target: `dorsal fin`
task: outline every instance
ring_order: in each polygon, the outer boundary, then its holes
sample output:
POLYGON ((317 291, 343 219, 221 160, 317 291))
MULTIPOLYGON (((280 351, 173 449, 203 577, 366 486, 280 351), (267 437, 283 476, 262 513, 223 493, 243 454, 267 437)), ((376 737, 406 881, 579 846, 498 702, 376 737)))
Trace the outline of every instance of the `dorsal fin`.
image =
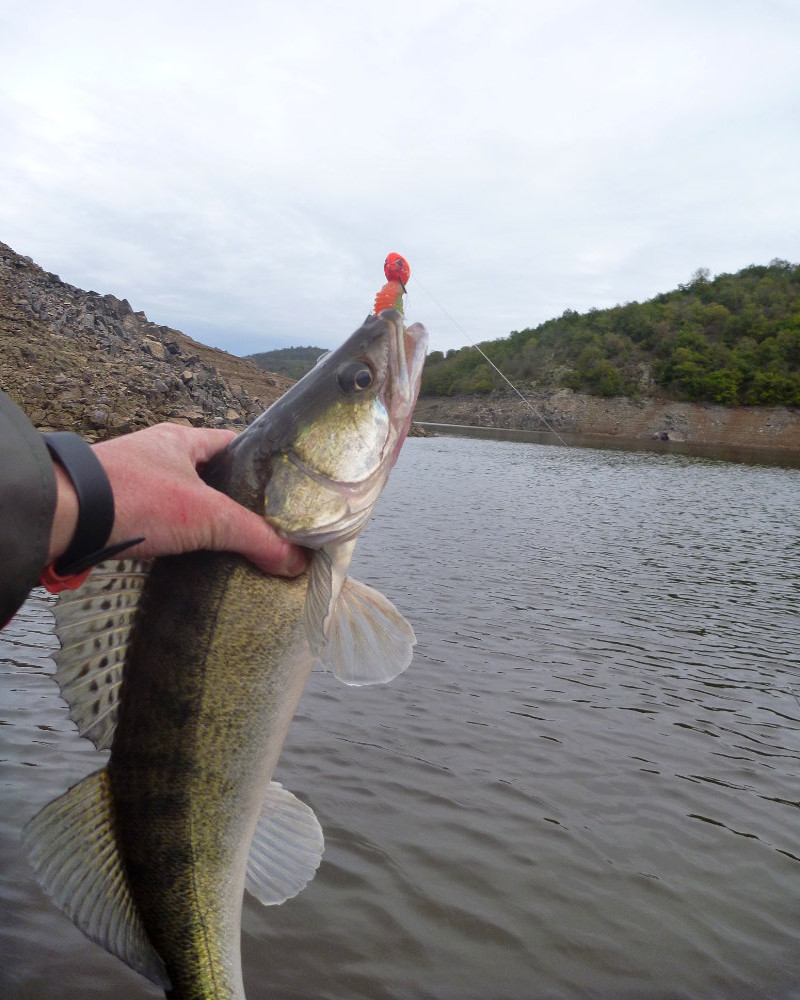
POLYGON ((151 564, 145 561, 116 560, 98 564, 78 591, 63 591, 55 607, 56 630, 62 649, 55 654, 57 666, 56 679, 69 706, 71 719, 77 724, 80 734, 90 739, 99 750, 111 747, 117 717, 119 694, 129 641, 139 602, 151 564))

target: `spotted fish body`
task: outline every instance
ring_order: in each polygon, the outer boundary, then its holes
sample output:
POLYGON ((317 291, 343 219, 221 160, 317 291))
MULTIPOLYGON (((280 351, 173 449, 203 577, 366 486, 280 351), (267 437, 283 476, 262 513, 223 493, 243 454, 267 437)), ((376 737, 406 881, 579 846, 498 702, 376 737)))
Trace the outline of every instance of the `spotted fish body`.
POLYGON ((279 903, 299 892, 315 873, 323 850, 323 835, 312 810, 272 779, 288 727, 313 664, 320 661, 349 685, 387 681, 408 666, 415 637, 410 627, 385 597, 346 575, 352 551, 402 445, 419 386, 427 334, 420 325, 405 330, 400 313, 387 310, 366 323, 231 444, 204 472, 210 483, 264 516, 288 538, 316 549, 308 572, 293 580, 264 576, 238 556, 204 552, 156 560, 153 565, 126 561, 98 566, 82 589, 58 602, 57 627, 62 644, 56 675, 80 732, 111 752, 108 765, 47 806, 25 828, 28 853, 40 883, 85 934, 178 998, 244 998, 239 946, 242 897, 245 887, 265 904, 279 903))
MULTIPOLYGON (((249 849, 278 755, 314 659, 303 652, 302 619, 308 576, 287 582, 262 575, 237 558, 202 553, 157 565, 148 584, 147 600, 157 607, 170 603, 179 614, 159 617, 137 643, 131 665, 141 679, 123 700, 108 772, 128 877, 136 887, 135 899, 154 950, 164 958, 175 996, 243 996, 238 962, 241 906, 249 849)), ((315 823, 310 832, 310 878, 319 860, 322 837, 315 823)), ((297 850, 309 849, 299 838, 292 846, 297 850)))

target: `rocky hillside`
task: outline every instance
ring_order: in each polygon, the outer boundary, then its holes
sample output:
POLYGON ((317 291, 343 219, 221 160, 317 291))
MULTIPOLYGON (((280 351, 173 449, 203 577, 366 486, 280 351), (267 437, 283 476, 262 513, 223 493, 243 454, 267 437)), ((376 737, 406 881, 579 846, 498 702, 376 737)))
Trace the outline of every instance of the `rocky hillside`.
POLYGON ((126 299, 79 290, 0 242, 0 388, 21 404, 38 428, 50 430, 73 430, 94 441, 166 420, 192 425, 243 428, 287 389, 292 380, 263 371, 252 362, 200 344, 179 331, 150 322, 143 312, 135 312, 126 299))

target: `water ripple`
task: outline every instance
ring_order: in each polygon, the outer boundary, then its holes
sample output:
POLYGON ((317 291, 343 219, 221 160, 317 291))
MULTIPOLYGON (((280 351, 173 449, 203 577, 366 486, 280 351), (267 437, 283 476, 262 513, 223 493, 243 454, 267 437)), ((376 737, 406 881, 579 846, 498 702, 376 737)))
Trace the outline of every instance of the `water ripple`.
MULTIPOLYGON (((781 998, 800 996, 800 797, 800 570, 800 473, 689 458, 440 438, 408 441, 385 496, 357 550, 353 574, 384 591, 413 622, 419 642, 412 668, 387 688, 346 690, 328 674, 314 673, 289 736, 278 777, 312 804, 326 831, 326 853, 317 878, 295 901, 267 910, 247 899, 243 917, 243 949, 248 997, 415 998, 781 998)), ((2 821, 3 903, 16 913, 0 936, 0 967, 17 997, 125 997, 155 995, 82 938, 38 896, 16 847, 19 827, 40 803, 97 764, 75 734, 49 675, 53 644, 47 603, 36 599, 0 641, 0 773, 8 806, 2 821)))

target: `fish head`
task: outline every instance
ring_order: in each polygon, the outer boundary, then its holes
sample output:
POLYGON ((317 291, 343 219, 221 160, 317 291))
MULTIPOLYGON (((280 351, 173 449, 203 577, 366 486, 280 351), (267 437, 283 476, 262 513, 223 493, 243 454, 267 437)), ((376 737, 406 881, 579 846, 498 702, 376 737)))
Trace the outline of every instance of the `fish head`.
POLYGON ((234 469, 260 479, 258 492, 266 521, 285 537, 298 544, 316 548, 353 539, 365 524, 396 460, 410 425, 419 389, 427 344, 427 332, 420 323, 405 328, 400 312, 389 309, 370 317, 339 347, 328 354, 228 447, 234 469))

